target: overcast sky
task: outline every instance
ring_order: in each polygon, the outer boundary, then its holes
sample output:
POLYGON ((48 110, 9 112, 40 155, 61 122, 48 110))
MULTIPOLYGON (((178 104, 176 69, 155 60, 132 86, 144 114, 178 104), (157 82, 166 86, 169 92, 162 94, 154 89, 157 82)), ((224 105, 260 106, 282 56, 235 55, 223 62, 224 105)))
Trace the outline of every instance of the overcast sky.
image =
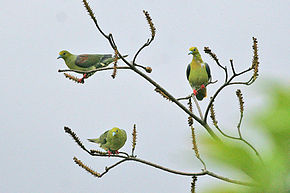
MULTIPOLYGON (((87 80, 84 85, 76 84, 66 78, 56 70, 66 68, 63 60, 56 60, 59 50, 66 49, 76 54, 85 53, 114 53, 105 39, 99 34, 80 1, 66 0, 52 0, 48 1, 30 0, 5 1, 0 0, 0 47, 2 71, 0 79, 1 94, 0 107, 0 156, 0 192, 10 193, 53 192, 109 192, 143 193, 148 192, 189 192, 191 178, 170 174, 133 162, 127 162, 114 169, 100 179, 95 178, 73 163, 72 159, 74 155, 99 172, 119 159, 91 157, 79 148, 63 130, 63 126, 68 126, 76 132, 88 148, 98 148, 85 140, 96 136, 115 126, 127 130, 128 141, 121 150, 129 152, 131 148, 131 133, 133 124, 137 123, 138 139, 136 153, 139 157, 177 170, 199 172, 201 168, 200 162, 194 157, 186 114, 175 105, 165 100, 153 91, 154 87, 131 71, 118 71, 116 79, 111 78, 111 72, 101 72, 87 80)), ((120 52, 129 55, 128 59, 132 61, 135 51, 150 37, 150 30, 142 12, 143 9, 148 10, 157 29, 155 41, 141 53, 137 63, 152 66, 153 72, 149 75, 176 97, 187 96, 192 91, 185 77, 185 68, 192 58, 187 55, 189 47, 196 46, 201 50, 208 45, 218 56, 223 65, 229 65, 229 59, 233 59, 238 71, 248 68, 252 59, 252 36, 257 37, 259 42, 260 76, 256 83, 250 87, 241 87, 246 103, 246 116, 243 131, 245 137, 255 144, 259 151, 263 152, 263 142, 255 140, 255 128, 251 123, 251 115, 266 102, 265 93, 271 92, 272 80, 289 84, 289 46, 290 2, 285 0, 279 1, 236 1, 216 0, 212 1, 192 0, 169 1, 159 0, 136 1, 130 0, 117 1, 109 0, 105 1, 89 0, 101 26, 106 33, 113 33, 120 52)), ((235 126, 238 120, 238 104, 234 92, 238 87, 227 88, 217 99, 216 108, 218 119, 225 132, 235 134, 235 126)), ((209 86, 207 94, 212 95, 222 82, 223 73, 209 56, 201 52, 203 58, 210 66, 214 80, 220 80, 217 84, 209 86)), ((210 184, 222 184, 226 183, 207 176, 199 178, 197 188, 200 192, 210 184)), ((209 169, 227 177, 239 177, 227 172, 208 163, 209 169)), ((202 127, 197 126, 198 135, 207 135, 202 127)), ((202 109, 208 104, 209 97, 201 102, 202 109)), ((207 162, 201 146, 200 152, 207 162)))

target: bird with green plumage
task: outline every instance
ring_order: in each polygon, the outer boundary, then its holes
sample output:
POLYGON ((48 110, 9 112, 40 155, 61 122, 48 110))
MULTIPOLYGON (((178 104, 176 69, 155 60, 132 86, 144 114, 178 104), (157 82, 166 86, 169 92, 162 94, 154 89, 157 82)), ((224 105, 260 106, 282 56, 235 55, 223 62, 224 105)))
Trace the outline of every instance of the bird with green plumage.
POLYGON ((88 139, 90 142, 97 143, 99 144, 101 148, 107 151, 109 155, 113 154, 117 154, 119 153, 118 150, 123 147, 127 139, 127 135, 125 130, 115 127, 103 133, 99 138, 93 139, 88 139))
POLYGON ((186 72, 187 79, 189 83, 193 90, 193 94, 195 95, 197 99, 201 101, 207 94, 206 87, 209 82, 210 82, 211 78, 211 74, 210 69, 208 64, 204 62, 203 61, 197 47, 192 47, 188 50, 190 51, 188 54, 193 56, 192 60, 190 64, 188 64, 186 72))
MULTIPOLYGON (((93 74, 95 73, 86 73, 89 71, 94 70, 108 66, 110 63, 114 62, 114 58, 112 54, 85 54, 77 55, 73 54, 66 50, 63 50, 59 52, 59 55, 57 59, 62 58, 69 69, 74 70, 84 71, 84 72, 80 74, 83 74, 83 77, 78 81, 83 83, 85 78, 87 78, 93 74)), ((122 57, 126 57, 128 55, 126 55, 122 57)))

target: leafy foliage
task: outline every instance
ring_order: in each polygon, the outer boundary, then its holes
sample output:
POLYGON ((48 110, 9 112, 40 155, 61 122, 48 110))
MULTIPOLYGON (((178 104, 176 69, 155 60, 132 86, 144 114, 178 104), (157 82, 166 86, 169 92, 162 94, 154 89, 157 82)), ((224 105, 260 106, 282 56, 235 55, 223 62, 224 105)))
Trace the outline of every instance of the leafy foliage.
POLYGON ((264 151, 263 159, 263 163, 258 160, 248 148, 246 149, 235 142, 231 143, 218 143, 214 141, 207 141, 210 157, 216 162, 218 162, 232 169, 239 170, 243 172, 254 180, 257 184, 257 186, 245 189, 245 187, 237 187, 233 189, 229 189, 228 187, 222 187, 209 189, 207 192, 251 192, 255 193, 260 192, 274 192, 285 193, 290 191, 289 182, 290 177, 289 152, 289 140, 290 132, 289 128, 290 124, 290 88, 279 87, 272 91, 272 100, 269 104, 262 112, 265 112, 255 117, 255 123, 263 134, 269 137, 268 141, 270 148, 264 151))

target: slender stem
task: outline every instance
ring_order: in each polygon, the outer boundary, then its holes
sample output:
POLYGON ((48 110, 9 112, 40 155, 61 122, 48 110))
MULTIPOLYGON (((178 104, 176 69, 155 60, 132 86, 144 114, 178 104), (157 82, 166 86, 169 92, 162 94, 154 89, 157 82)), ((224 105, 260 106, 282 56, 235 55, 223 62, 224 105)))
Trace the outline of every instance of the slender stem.
POLYGON ((177 98, 178 102, 180 100, 187 100, 193 96, 191 95, 190 95, 186 97, 177 98))
POLYGON ((205 125, 206 125, 204 121, 191 112, 182 104, 167 91, 157 83, 149 77, 143 73, 139 70, 129 63, 128 65, 138 74, 141 76, 153 85, 160 90, 173 102, 178 106, 190 116, 193 118, 203 126, 214 139, 219 140, 218 136, 215 134, 209 126, 205 127, 205 125))
POLYGON ((201 119, 203 120, 203 117, 201 109, 195 96, 193 94, 192 97, 197 108, 201 119))
POLYGON ((150 43, 154 40, 152 39, 148 39, 146 43, 141 47, 140 48, 136 53, 133 59, 133 63, 135 66, 135 62, 137 58, 137 57, 142 50, 146 47, 150 45, 150 43))
MULTIPOLYGON (((113 68, 115 67, 109 67, 105 68, 99 68, 94 70, 86 71, 77 70, 69 69, 62 69, 64 70, 59 69, 58 72, 70 72, 83 73, 81 74, 88 73, 92 73, 100 71, 111 70, 115 69, 113 68)), ((118 66, 117 69, 131 69, 130 67, 124 66, 118 66)))
POLYGON ((108 172, 110 171, 108 170, 110 170, 122 163, 126 161, 126 159, 123 159, 110 166, 105 168, 105 171, 98 176, 100 178, 108 172))
POLYGON ((237 126, 239 137, 242 138, 242 136, 240 128, 242 122, 243 116, 243 112, 240 113, 240 118, 239 122, 237 126))
POLYGON ((212 172, 208 171, 206 171, 207 174, 218 179, 232 183, 237 184, 248 186, 256 186, 256 184, 248 182, 244 182, 240 181, 227 178, 220 176, 212 172))
MULTIPOLYGON (((166 167, 150 162, 145 160, 134 157, 128 157, 117 155, 113 155, 113 157, 116 157, 123 158, 122 160, 107 168, 106 167, 106 171, 103 173, 102 173, 100 177, 104 175, 106 173, 111 169, 120 164, 126 161, 133 161, 141 163, 158 169, 171 173, 184 176, 201 176, 208 175, 224 181, 232 183, 237 184, 248 186, 255 186, 255 184, 254 183, 239 181, 240 180, 235 180, 218 175, 205 169, 201 172, 186 172, 175 170, 170 169, 166 167)), ((92 156, 100 156, 104 157, 104 155, 101 155, 95 154, 92 156)), ((109 155, 105 155, 106 157, 109 155)))

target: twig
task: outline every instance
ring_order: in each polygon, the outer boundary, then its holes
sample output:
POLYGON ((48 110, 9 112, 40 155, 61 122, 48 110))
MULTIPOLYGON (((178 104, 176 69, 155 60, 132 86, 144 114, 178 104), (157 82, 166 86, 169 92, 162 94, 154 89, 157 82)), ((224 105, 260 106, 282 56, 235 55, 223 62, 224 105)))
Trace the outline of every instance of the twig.
POLYGON ((258 75, 258 67, 259 63, 258 59, 258 54, 257 39, 253 37, 253 53, 254 51, 252 63, 251 67, 245 70, 238 73, 235 72, 234 67, 233 60, 230 60, 230 62, 232 67, 233 75, 228 79, 227 71, 225 67, 221 66, 215 54, 213 54, 209 48, 205 48, 205 52, 211 55, 212 57, 221 68, 225 70, 226 77, 225 79, 225 83, 222 85, 220 87, 214 94, 211 99, 209 103, 205 112, 204 121, 206 124, 207 120, 208 114, 211 106, 213 102, 223 88, 230 85, 235 85, 239 84, 250 85, 255 81, 258 75), (250 79, 246 82, 232 82, 235 78, 248 72, 254 69, 254 73, 250 79))
POLYGON ((151 38, 147 40, 147 42, 141 47, 140 48, 136 53, 133 60, 133 65, 135 65, 135 60, 136 62, 137 57, 142 50, 146 47, 149 46, 154 39, 156 32, 156 28, 155 28, 151 18, 148 12, 144 10, 143 11, 143 12, 145 15, 147 21, 150 27, 151 33, 151 38))
MULTIPOLYGON (((59 69, 58 72, 69 72, 84 73, 92 73, 100 71, 110 70, 114 70, 114 67, 107 67, 105 68, 99 68, 94 70, 86 71, 77 70, 67 69, 59 69)), ((124 66, 118 66, 117 69, 131 69, 130 67, 124 66)))
POLYGON ((182 100, 186 100, 190 99, 192 95, 190 95, 186 97, 177 98, 178 101, 182 100))
POLYGON ((96 174, 97 172, 94 171, 88 167, 83 164, 80 160, 76 161, 78 159, 74 159, 74 160, 78 165, 94 175, 94 172, 96 175, 94 176, 100 177, 107 173, 109 170, 126 161, 133 161, 141 163, 161 170, 171 173, 184 176, 200 176, 209 175, 221 180, 236 184, 239 184, 249 186, 255 186, 255 184, 254 183, 238 181, 239 180, 234 180, 220 176, 216 174, 205 169, 201 172, 186 172, 175 170, 170 169, 165 167, 145 160, 135 157, 130 156, 126 153, 125 152, 126 156, 118 154, 108 155, 107 153, 94 150, 89 151, 80 141, 76 134, 69 128, 65 126, 65 132, 66 132, 71 135, 76 143, 84 150, 89 154, 93 156, 104 157, 114 157, 121 158, 123 159, 118 162, 117 162, 111 166, 106 168, 104 172, 101 174, 96 174))
MULTIPOLYGON (((203 126, 214 139, 219 140, 218 136, 214 133, 210 127, 205 127, 206 123, 191 112, 182 104, 167 91, 157 83, 138 69, 136 67, 134 64, 134 60, 132 64, 125 59, 119 51, 118 53, 119 58, 125 63, 134 71, 149 82, 156 88, 157 88, 167 96, 168 96, 170 100, 176 104, 178 106, 190 116, 192 117, 203 126)), ((100 29, 97 22, 94 23, 97 25, 97 28, 101 33, 108 41, 113 49, 116 50, 117 48, 114 41, 113 35, 111 34, 108 36, 103 33, 100 29)), ((145 44, 148 42, 149 44, 153 41, 154 37, 153 39, 152 37, 156 35, 154 34, 152 28, 150 24, 151 34, 152 32, 151 37, 152 41, 149 43, 148 40, 145 44)), ((92 12, 89 6, 88 7, 88 3, 84 3, 86 8, 89 13, 92 12)), ((95 21, 95 18, 93 14, 89 14, 94 21, 95 21)), ((86 0, 83 0, 83 2, 86 2, 86 0)), ((146 19, 148 20, 148 18, 146 15, 146 19)))
POLYGON ((123 159, 110 166, 105 168, 105 171, 98 176, 100 178, 104 175, 110 171, 108 170, 110 170, 122 163, 126 161, 126 159, 123 159))
POLYGON ((215 53, 213 53, 209 47, 204 47, 204 49, 205 53, 209 54, 215 61, 219 67, 223 69, 225 73, 225 82, 227 82, 228 78, 227 66, 226 68, 226 66, 222 66, 219 62, 219 61, 215 53))
POLYGON ((203 117, 201 109, 195 96, 193 94, 192 97, 197 108, 201 119, 203 120, 203 117))

